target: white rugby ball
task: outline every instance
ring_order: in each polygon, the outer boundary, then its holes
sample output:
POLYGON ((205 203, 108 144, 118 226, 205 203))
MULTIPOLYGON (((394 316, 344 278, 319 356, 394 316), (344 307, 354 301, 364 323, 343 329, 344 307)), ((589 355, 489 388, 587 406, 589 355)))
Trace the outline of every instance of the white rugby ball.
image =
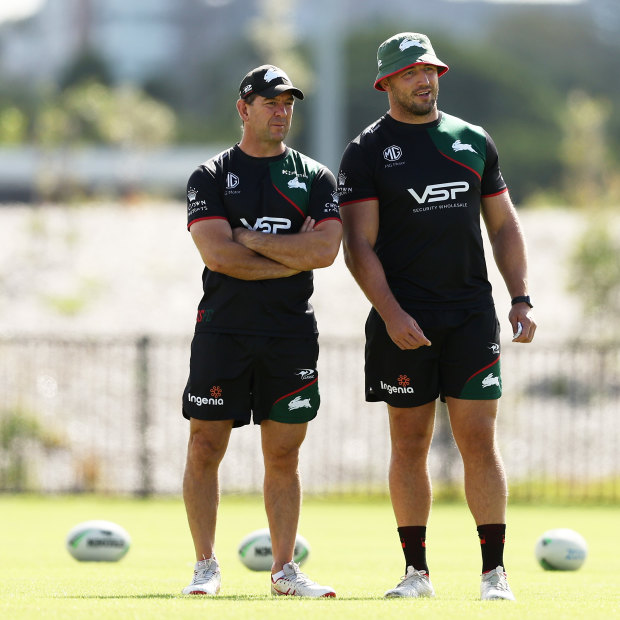
POLYGON ((571 529, 565 528, 559 528, 546 531, 540 537, 536 543, 535 550, 535 556, 540 565, 546 570, 576 570, 580 568, 586 560, 588 549, 586 541, 579 533, 571 529))
POLYGON ((128 552, 131 542, 128 532, 118 524, 104 520, 90 520, 78 524, 69 531, 66 538, 66 548, 73 557, 80 561, 118 561, 128 552))
MULTIPOLYGON (((241 562, 248 568, 255 571, 270 571, 272 566, 273 560, 271 540, 269 529, 265 528, 252 532, 242 539, 238 548, 238 555, 241 562)), ((295 545, 293 561, 300 565, 306 561, 310 552, 310 547, 306 539, 297 533, 295 545)))

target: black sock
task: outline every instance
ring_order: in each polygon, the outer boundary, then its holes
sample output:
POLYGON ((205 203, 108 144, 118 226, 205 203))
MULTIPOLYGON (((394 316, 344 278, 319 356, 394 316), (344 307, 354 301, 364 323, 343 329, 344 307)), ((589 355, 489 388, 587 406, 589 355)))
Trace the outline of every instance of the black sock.
POLYGON ((411 566, 417 570, 423 570, 429 573, 426 558, 426 526, 404 526, 398 527, 398 531, 404 554, 406 563, 406 567, 411 566))
POLYGON ((503 557, 505 538, 506 524, 488 524, 486 525, 481 525, 477 527, 478 535, 480 540, 482 556, 482 574, 494 570, 497 566, 501 566, 505 568, 503 557))

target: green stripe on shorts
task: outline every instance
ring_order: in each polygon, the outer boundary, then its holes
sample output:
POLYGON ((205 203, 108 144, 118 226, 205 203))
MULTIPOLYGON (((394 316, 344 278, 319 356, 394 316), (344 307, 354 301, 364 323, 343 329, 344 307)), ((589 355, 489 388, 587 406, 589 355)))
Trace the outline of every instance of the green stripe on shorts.
POLYGON ((500 398, 502 391, 502 383, 501 376, 500 359, 498 358, 494 363, 478 372, 468 379, 460 395, 460 399, 477 400, 492 400, 500 398))
POLYGON ((320 403, 320 398, 317 379, 302 389, 287 395, 274 403, 269 415, 270 420, 286 423, 304 423, 316 417, 320 403))

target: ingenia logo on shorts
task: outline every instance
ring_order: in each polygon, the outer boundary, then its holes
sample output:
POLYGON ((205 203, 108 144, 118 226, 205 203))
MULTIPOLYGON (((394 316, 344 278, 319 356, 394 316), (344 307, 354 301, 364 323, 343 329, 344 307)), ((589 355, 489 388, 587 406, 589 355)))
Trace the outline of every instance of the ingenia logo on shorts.
POLYGON ((222 395, 222 390, 220 386, 213 386, 210 390, 211 397, 205 397, 195 396, 188 392, 188 401, 195 404, 199 407, 203 405, 223 405, 225 400, 221 397, 222 395))
POLYGON ((398 376, 397 381, 398 385, 393 385, 387 384, 380 380, 380 385, 381 389, 386 390, 390 394, 396 393, 399 394, 413 394, 414 390, 410 383, 410 378, 406 375, 402 374, 398 376))

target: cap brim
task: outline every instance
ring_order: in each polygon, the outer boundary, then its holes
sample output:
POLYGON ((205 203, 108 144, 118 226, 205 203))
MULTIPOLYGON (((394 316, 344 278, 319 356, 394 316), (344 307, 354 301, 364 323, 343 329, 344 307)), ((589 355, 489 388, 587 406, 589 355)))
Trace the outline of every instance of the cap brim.
POLYGON ((304 95, 302 91, 290 85, 284 84, 279 84, 267 88, 261 91, 256 93, 261 96, 267 98, 274 98, 278 95, 290 91, 297 99, 304 100, 304 95))
POLYGON ((378 74, 374 84, 374 89, 381 91, 386 91, 381 85, 380 82, 385 79, 401 72, 413 66, 423 64, 429 64, 436 67, 438 71, 438 77, 440 77, 449 70, 449 66, 443 63, 436 57, 429 55, 423 55, 414 62, 403 67, 394 68, 394 70, 385 69, 378 74))

